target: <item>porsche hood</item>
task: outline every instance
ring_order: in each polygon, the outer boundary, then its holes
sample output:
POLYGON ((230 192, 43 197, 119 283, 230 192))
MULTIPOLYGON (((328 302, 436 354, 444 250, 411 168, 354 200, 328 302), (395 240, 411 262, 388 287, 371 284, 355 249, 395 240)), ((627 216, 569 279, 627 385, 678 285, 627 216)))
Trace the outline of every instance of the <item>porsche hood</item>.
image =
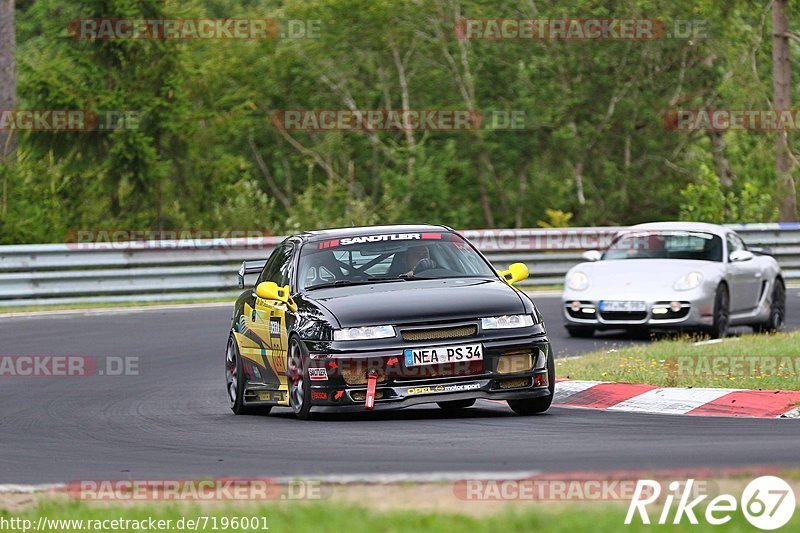
POLYGON ((634 300, 644 295, 672 293, 676 281, 690 272, 699 272, 703 275, 704 281, 717 276, 723 264, 709 261, 676 259, 627 259, 625 260, 606 260, 580 264, 571 269, 569 275, 575 271, 581 271, 589 277, 589 285, 585 293, 590 294, 612 295, 616 297, 630 296, 634 300))

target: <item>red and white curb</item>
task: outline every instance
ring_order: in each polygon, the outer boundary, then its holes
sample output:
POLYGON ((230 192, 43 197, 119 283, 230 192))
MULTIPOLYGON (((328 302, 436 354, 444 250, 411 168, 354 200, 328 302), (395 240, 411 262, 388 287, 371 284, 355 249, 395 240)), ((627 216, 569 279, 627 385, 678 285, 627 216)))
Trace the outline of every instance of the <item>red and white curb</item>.
POLYGON ((711 388, 666 388, 642 384, 571 380, 558 380, 552 405, 559 406, 601 409, 614 411, 702 416, 771 418, 800 418, 800 391, 779 391, 711 388))

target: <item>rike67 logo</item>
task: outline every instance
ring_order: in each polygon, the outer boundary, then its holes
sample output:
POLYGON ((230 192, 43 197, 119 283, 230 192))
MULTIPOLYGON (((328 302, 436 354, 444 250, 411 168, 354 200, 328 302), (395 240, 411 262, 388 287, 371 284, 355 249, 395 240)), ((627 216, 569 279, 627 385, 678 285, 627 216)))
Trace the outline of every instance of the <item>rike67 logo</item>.
MULTIPOLYGON (((669 523, 677 525, 687 521, 695 526, 699 523, 698 515, 711 525, 720 525, 730 522, 739 511, 751 525, 762 530, 776 530, 789 522, 794 514, 796 503, 795 495, 790 485, 781 478, 773 476, 762 476, 750 482, 745 488, 739 501, 731 494, 721 494, 706 502, 703 513, 699 508, 709 496, 705 494, 697 495, 693 479, 689 479, 684 483, 673 481, 669 483, 656 523, 663 525, 669 523)), ((648 506, 657 507, 662 493, 662 486, 660 482, 652 480, 639 480, 625 519, 626 526, 633 523, 637 514, 642 524, 652 524, 648 506)))

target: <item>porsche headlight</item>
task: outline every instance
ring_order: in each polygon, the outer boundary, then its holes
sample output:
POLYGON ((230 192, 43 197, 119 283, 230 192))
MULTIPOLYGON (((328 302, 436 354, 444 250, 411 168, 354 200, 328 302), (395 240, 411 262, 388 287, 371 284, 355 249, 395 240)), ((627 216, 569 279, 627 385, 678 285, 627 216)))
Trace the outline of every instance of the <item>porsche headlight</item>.
POLYGON ((335 330, 333 336, 335 341, 363 340, 389 338, 396 335, 394 327, 389 325, 383 325, 381 326, 374 326, 346 328, 335 330))
POLYGON ((525 314, 523 315, 506 315, 504 316, 481 318, 481 326, 483 330, 498 329, 509 329, 514 328, 529 327, 534 325, 534 318, 530 315, 525 314))
POLYGON ((690 290, 695 288, 699 286, 703 278, 701 272, 690 272, 683 276, 676 281, 673 286, 674 289, 679 291, 690 290))
POLYGON ((588 288, 589 282, 588 276, 584 273, 580 271, 575 271, 568 276, 567 283, 568 288, 573 290, 580 291, 584 290, 588 288))

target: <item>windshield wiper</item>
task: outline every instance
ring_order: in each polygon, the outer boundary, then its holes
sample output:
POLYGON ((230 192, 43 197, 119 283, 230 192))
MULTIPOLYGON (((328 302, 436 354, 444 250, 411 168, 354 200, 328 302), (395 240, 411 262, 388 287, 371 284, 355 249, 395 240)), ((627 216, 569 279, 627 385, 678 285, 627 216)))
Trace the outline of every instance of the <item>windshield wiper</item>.
POLYGON ((367 284, 387 282, 404 281, 402 278, 385 278, 374 277, 363 280, 338 280, 314 285, 310 287, 306 287, 305 290, 315 290, 315 289, 341 286, 363 285, 367 284))

